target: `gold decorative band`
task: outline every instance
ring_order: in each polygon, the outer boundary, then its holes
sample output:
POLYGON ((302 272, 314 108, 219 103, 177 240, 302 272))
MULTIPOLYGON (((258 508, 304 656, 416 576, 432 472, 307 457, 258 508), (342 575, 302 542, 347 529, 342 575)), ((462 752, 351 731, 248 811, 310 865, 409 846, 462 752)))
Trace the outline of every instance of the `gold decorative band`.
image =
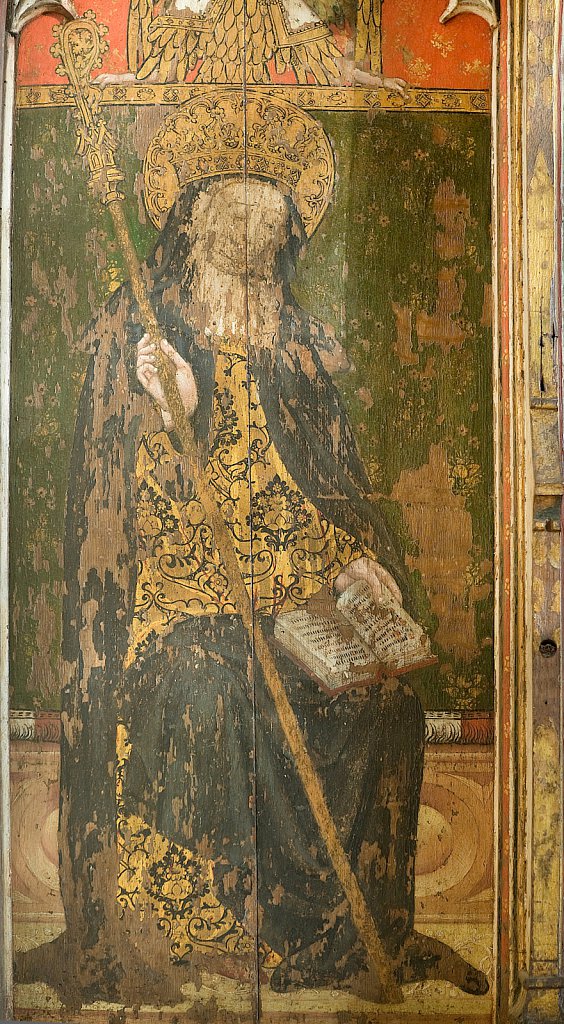
MULTIPOLYGON (((255 90, 289 101, 304 109, 319 110, 360 110, 464 112, 486 114, 490 112, 490 93, 485 90, 461 90, 408 88, 404 97, 392 94, 386 89, 287 85, 247 86, 249 94, 255 90)), ((217 87, 209 84, 192 85, 188 84, 173 85, 124 83, 105 85, 102 90, 101 105, 115 106, 128 105, 175 105, 184 103, 217 87)), ((18 86, 16 101, 19 109, 74 106, 71 87, 64 85, 18 86)))

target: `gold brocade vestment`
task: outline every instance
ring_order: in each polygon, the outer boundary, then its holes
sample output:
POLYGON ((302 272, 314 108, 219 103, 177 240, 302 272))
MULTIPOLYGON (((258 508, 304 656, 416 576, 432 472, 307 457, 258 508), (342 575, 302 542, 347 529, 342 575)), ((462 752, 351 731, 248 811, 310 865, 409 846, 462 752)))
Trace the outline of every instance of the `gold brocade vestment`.
MULTIPOLYGON (((251 591, 255 609, 261 614, 275 614, 300 606, 324 585, 331 585, 344 566, 365 552, 353 537, 331 524, 297 488, 271 440, 255 382, 248 372, 247 355, 240 342, 228 341, 217 351, 212 436, 206 472, 231 535, 243 577, 251 591)), ((143 436, 137 459, 138 493, 137 517, 140 557, 129 660, 142 650, 149 638, 168 632, 185 615, 234 614, 235 608, 224 568, 196 493, 181 502, 170 498, 159 481, 158 466, 178 459, 167 432, 162 431, 143 436)))
MULTIPOLYGON (((270 438, 266 419, 242 343, 224 339, 217 353, 213 407, 212 434, 206 473, 230 530, 240 567, 258 614, 275 614, 301 605, 324 585, 331 585, 344 566, 365 552, 361 545, 351 536, 330 523, 298 489, 270 438)), ((155 639, 171 631, 185 616, 236 613, 221 559, 195 491, 180 500, 167 495, 162 472, 179 461, 168 433, 161 431, 144 435, 137 456, 138 497, 137 524, 140 555, 128 665, 155 639)), ((123 777, 131 751, 125 726, 118 726, 116 785, 120 866, 117 897, 122 906, 138 912, 155 914, 169 937, 172 960, 181 960, 193 951, 248 952, 250 939, 232 913, 221 904, 213 890, 213 864, 150 829, 140 817, 126 814, 122 801, 123 777)), ((280 959, 265 949, 267 960, 280 959)))

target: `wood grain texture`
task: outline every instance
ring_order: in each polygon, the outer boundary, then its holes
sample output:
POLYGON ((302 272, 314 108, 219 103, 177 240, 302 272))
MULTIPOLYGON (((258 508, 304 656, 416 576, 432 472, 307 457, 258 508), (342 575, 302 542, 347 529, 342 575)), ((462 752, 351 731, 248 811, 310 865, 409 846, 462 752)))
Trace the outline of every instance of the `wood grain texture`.
MULTIPOLYGON (((69 169, 67 95, 53 89, 46 78, 24 87, 22 117, 28 116, 29 153, 45 169, 28 182, 35 203, 42 189, 69 187, 77 218, 93 216, 86 257, 105 259, 103 279, 94 284, 68 262, 69 248, 54 263, 60 267, 52 289, 46 257, 55 237, 68 242, 68 196, 53 204, 53 221, 34 216, 24 244, 33 249, 26 297, 22 288, 22 337, 62 337, 72 354, 72 380, 64 399, 45 394, 50 370, 23 401, 40 423, 51 404, 71 423, 85 365, 76 334, 101 300, 102 310, 83 343, 98 353, 83 387, 68 490, 61 844, 70 972, 82 953, 85 921, 93 939, 71 984, 71 1001, 118 995, 159 1004, 162 990, 145 997, 167 956, 164 913, 157 924, 142 901, 160 875, 160 903, 180 881, 172 864, 192 858, 188 840, 195 838, 195 855, 209 858, 222 880, 226 900, 243 877, 232 851, 259 835, 272 779, 290 805, 284 820, 262 830, 279 835, 285 862, 259 907, 257 841, 241 916, 255 939, 255 989, 246 995, 258 1014, 257 990, 262 952, 257 920, 272 928, 280 905, 294 897, 295 854, 309 864, 306 892, 310 906, 289 938, 269 931, 270 952, 279 960, 267 978, 262 1019, 276 1019, 279 995, 296 1021, 302 1017, 302 994, 294 996, 295 972, 301 983, 325 976, 308 974, 308 942, 316 970, 324 956, 328 930, 349 927, 333 893, 334 870, 320 870, 319 831, 360 933, 369 938, 378 996, 399 1001, 399 982, 422 981, 434 973, 433 935, 416 937, 409 918, 424 724, 419 695, 388 680, 370 691, 370 716, 357 706, 322 707, 308 717, 298 703, 308 685, 275 664, 262 623, 249 603, 246 579, 232 547, 232 514, 219 512, 160 356, 155 369, 163 378, 162 402, 131 365, 129 343, 147 326, 156 342, 165 330, 181 340, 175 356, 197 366, 199 401, 219 391, 205 360, 224 333, 209 329, 227 314, 273 338, 291 323, 286 363, 272 364, 267 380, 260 345, 248 347, 246 385, 257 422, 250 425, 234 400, 235 426, 248 438, 260 427, 281 449, 283 483, 310 516, 308 501, 325 515, 331 530, 353 530, 348 545, 369 543, 442 651, 438 671, 418 681, 424 697, 438 694, 448 708, 489 708, 492 701, 488 133, 475 113, 484 112, 485 92, 411 90, 404 101, 400 86, 372 74, 372 89, 359 92, 337 80, 350 40, 322 21, 317 41, 308 40, 309 71, 292 59, 297 99, 304 108, 319 104, 332 149, 339 152, 340 203, 330 210, 336 245, 304 220, 300 229, 297 190, 277 173, 277 190, 263 181, 248 184, 244 268, 232 250, 230 283, 209 287, 221 256, 215 236, 230 220, 215 214, 223 183, 213 183, 209 192, 193 176, 145 263, 155 237, 135 197, 128 204, 131 232, 116 193, 113 161, 115 139, 122 145, 130 175, 139 175, 139 165, 159 111, 149 109, 182 100, 189 60, 186 31, 180 33, 175 12, 143 40, 142 85, 118 77, 106 85, 110 102, 99 119, 101 92, 84 90, 98 120, 86 119, 79 141, 96 183, 106 187, 116 247, 107 221, 85 201, 69 169), (166 426, 175 428, 167 463, 176 471, 161 469, 160 507, 187 499, 188 480, 217 546, 228 597, 247 631, 228 633, 212 622, 198 644, 190 621, 159 633, 157 657, 148 667, 137 650, 131 663, 124 660, 132 573, 142 560, 143 531, 132 526, 140 508, 131 458, 166 426), (136 897, 121 915, 115 897, 116 869, 134 852, 122 832, 149 836, 136 897), (334 762, 327 755, 359 721, 357 739, 340 780, 326 788, 320 777, 334 762), (303 227, 312 244, 304 257, 301 307, 290 288, 290 265, 303 227), (236 749, 251 766, 238 787, 234 733, 251 722, 254 741, 236 749), (57 293, 61 323, 54 325, 35 307, 38 292, 46 309, 57 293), (191 231, 192 252, 167 264, 170 248, 191 231), (327 898, 331 917, 306 939, 311 920, 327 898), (351 378, 335 384, 327 365, 350 366, 351 378), (160 673, 171 670, 171 701, 161 697, 160 673), (231 815, 230 835, 211 817, 222 807, 231 815), (190 758, 216 751, 195 773, 187 771, 190 758), (193 256, 193 293, 186 289, 182 270, 193 256), (250 719, 237 698, 252 686, 250 719), (34 145, 40 118, 55 119, 34 145), (154 692, 154 716, 143 710, 146 692, 154 692), (333 340, 329 322, 340 328, 346 346, 333 340), (195 213, 205 202, 213 230, 195 213), (276 750, 288 758, 282 775, 275 764, 276 750), (385 183, 372 173, 374 166, 388 167, 385 183), (414 501, 412 492, 431 492, 431 501, 414 501), (157 94, 149 80, 154 71, 164 88, 157 94), (406 889, 388 902, 386 886, 406 889), (391 132, 384 110, 398 114, 391 132), (230 743, 229 771, 220 773, 230 743), (370 267, 390 267, 390 273, 370 273, 370 267), (310 899, 319 874, 319 899, 310 899)), ((437 955, 444 978, 485 994, 487 966, 462 937, 454 940, 446 925, 471 925, 486 936, 491 923, 492 751, 428 751, 424 779, 417 878, 420 920, 437 925, 447 944, 437 955)), ((20 686, 48 701, 58 661, 44 640, 57 644, 55 620, 64 585, 60 574, 60 534, 52 526, 64 489, 65 453, 54 471, 49 458, 31 474, 23 469, 28 453, 20 449, 25 518, 38 516, 39 531, 13 526, 25 534, 39 578, 19 577, 20 596, 14 603, 14 623, 35 635, 15 655, 33 669, 20 672, 20 686), (31 494, 45 469, 50 485, 31 494)), ((37 913, 53 920, 55 757, 37 792, 42 747, 15 771, 19 921, 33 928, 29 893, 37 886, 37 913), (26 822, 42 805, 40 831, 46 846, 29 841, 26 822)), ((209 15, 213 39, 192 80, 246 81, 243 53, 230 53, 247 37, 242 4, 223 5, 209 15)), ((293 54, 293 35, 282 54, 280 29, 265 6, 263 30, 248 41, 253 67, 250 80, 273 83, 293 54)), ((436 30, 430 45, 469 82, 489 74, 489 60, 464 63, 454 29, 436 30)), ((369 27, 359 42, 373 73, 379 71, 379 4, 361 9, 362 23, 369 27)), ((215 399, 206 434, 213 448, 228 401, 215 399)), ((246 173, 268 175, 274 157, 264 132, 259 164, 244 167, 246 173)), ((276 142, 305 151, 305 133, 294 139, 276 122, 276 142)), ((441 81, 413 56, 413 77, 441 81)), ((211 1003, 194 1011, 220 1021, 223 1012, 211 1003)), ((194 526, 194 509, 166 522, 194 526)), ((62 421, 54 427, 51 411, 46 445, 50 450, 62 421)), ((472 1015, 479 1018, 488 1000, 478 994, 472 1015)), ((370 71, 356 66, 351 80, 365 82, 370 71)), ((361 956, 353 933, 345 956, 361 956)), ((434 999, 432 987, 419 993, 423 1006, 434 999)), ((344 1001, 342 1013, 351 1019, 355 1004, 344 1001)), ((334 970, 344 972, 345 959, 335 955, 334 970)))

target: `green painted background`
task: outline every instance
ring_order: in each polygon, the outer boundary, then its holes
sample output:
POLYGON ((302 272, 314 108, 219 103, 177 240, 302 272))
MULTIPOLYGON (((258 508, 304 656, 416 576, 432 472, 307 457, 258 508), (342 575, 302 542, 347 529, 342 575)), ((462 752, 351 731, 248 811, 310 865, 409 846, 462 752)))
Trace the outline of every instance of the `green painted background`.
MULTIPOLYGON (((334 325, 355 366, 341 383, 376 492, 389 496, 401 472, 426 464, 431 444, 444 446, 453 467, 479 466, 471 482, 456 478, 472 518, 475 566, 493 560, 491 368, 491 328, 483 322, 484 290, 490 278, 489 121, 480 115, 375 113, 319 114, 334 144, 338 163, 338 182, 331 210, 307 249, 294 290, 305 307, 334 325), (447 352, 433 344, 420 348, 414 332, 412 346, 417 362, 403 367, 395 350, 396 324, 392 304, 431 313, 436 301, 438 267, 446 265, 436 248, 437 224, 432 203, 438 187, 446 178, 471 201, 464 253, 454 261, 466 284, 461 318, 467 337, 461 348, 447 352), (430 356, 434 360, 432 376, 421 376, 430 356)), ((61 643, 62 539, 66 483, 75 410, 86 361, 80 342, 82 328, 123 276, 123 267, 113 239, 109 218, 86 193, 84 172, 74 154, 74 125, 70 110, 19 111, 16 135, 15 176, 11 509, 12 705, 17 708, 57 708, 62 675, 61 643)), ((418 682, 424 705, 436 708, 487 708, 492 706, 492 594, 476 604, 477 634, 482 652, 469 664, 440 652, 440 667, 420 674, 418 682)), ((155 230, 147 223, 141 198, 141 155, 164 110, 156 111, 115 110, 113 118, 131 194, 126 210, 141 256, 149 250, 155 230)), ((387 513, 415 555, 397 503, 386 500, 387 513)), ((432 631, 435 624, 423 591, 419 586, 420 615, 432 631)))

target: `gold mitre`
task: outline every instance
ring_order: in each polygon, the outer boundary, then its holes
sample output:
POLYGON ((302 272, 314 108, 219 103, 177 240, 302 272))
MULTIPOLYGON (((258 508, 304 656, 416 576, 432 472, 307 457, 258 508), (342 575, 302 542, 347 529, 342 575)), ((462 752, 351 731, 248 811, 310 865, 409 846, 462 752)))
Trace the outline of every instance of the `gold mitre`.
POLYGON ((320 124, 308 113, 283 98, 271 95, 261 90, 246 90, 245 101, 241 89, 220 88, 199 92, 167 117, 149 145, 144 164, 144 199, 150 219, 160 230, 179 192, 190 182, 218 175, 260 175, 271 179, 286 187, 293 196, 307 235, 311 236, 322 219, 332 196, 335 175, 334 158, 329 140, 320 124))

